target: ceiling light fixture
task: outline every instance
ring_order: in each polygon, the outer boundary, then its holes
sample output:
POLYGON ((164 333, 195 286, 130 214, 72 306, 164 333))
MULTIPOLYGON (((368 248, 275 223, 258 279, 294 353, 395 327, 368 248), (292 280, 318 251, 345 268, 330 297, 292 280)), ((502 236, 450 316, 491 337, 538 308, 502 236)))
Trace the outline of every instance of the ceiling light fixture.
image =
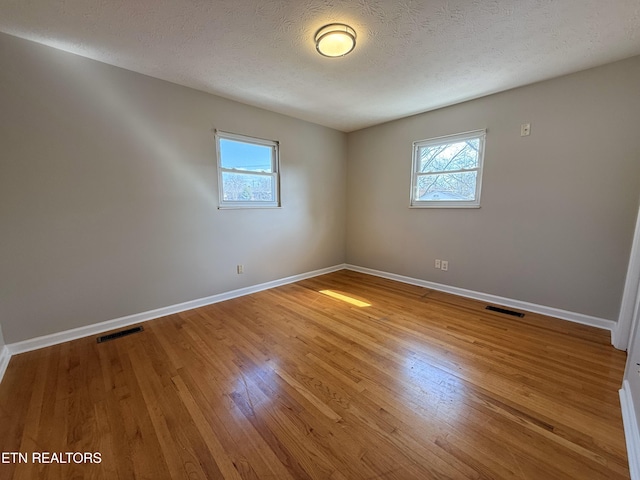
POLYGON ((339 57, 344 56, 351 52, 355 47, 356 43, 356 33, 354 29, 345 24, 337 23, 333 23, 322 27, 316 32, 315 36, 316 50, 322 55, 328 57, 339 57))

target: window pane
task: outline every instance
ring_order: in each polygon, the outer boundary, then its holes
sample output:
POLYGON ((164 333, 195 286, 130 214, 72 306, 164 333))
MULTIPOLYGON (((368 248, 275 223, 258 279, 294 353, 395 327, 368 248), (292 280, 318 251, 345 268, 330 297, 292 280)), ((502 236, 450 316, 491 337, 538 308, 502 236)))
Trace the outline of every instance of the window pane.
POLYGON ((478 168, 478 154, 480 146, 480 140, 477 138, 467 140, 437 145, 424 146, 418 147, 418 172, 424 173, 431 172, 460 170, 478 168))
POLYGON ((223 200, 232 202, 236 201, 241 202, 276 202, 273 180, 272 176, 244 174, 238 173, 222 172, 223 186, 223 200))
POLYGON ((219 142, 220 148, 221 165, 223 168, 244 170, 249 171, 273 172, 272 157, 272 153, 273 147, 242 142, 221 138, 219 142))
POLYGON ((417 185, 418 189, 416 197, 417 201, 474 201, 476 194, 476 187, 477 171, 447 174, 422 175, 418 177, 417 185))

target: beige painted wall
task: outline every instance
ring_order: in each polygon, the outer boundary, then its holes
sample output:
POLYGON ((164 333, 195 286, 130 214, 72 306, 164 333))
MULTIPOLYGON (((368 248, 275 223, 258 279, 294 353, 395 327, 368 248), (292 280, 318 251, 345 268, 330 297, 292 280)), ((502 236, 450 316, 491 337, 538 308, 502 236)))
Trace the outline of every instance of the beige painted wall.
POLYGON ((347 262, 352 264, 616 321, 629 257, 640 190, 640 57, 635 58, 359 131, 348 136, 348 203, 347 262), (412 141, 483 128, 487 129, 484 176, 481 209, 409 209, 412 141), (448 273, 433 268, 435 258, 449 260, 448 273), (520 138, 520 124, 531 122, 531 136, 520 138))
POLYGON ((0 69, 0 220, 2 227, 0 254, 0 313, 5 339, 9 343, 191 300, 348 261, 353 264, 613 320, 617 317, 640 192, 640 94, 640 57, 363 130, 349 135, 134 73, 0 34, 0 64, 12 67, 0 69), (479 128, 488 128, 482 209, 408 209, 412 141, 479 128), (269 210, 218 210, 213 128, 281 141, 283 209, 269 210), (434 258, 449 260, 448 273, 433 269, 434 258), (532 135, 521 139, 519 131, 521 122, 532 123, 532 135), (237 263, 245 264, 245 275, 235 274, 237 263))
POLYGON ((0 316, 6 342, 10 343, 183 302, 345 262, 345 212, 346 134, 123 70, 23 40, 0 34, 0 189, 0 223, 3 227, 0 254, 0 316), (265 210, 217 210, 214 128, 281 141, 282 208, 265 210), (245 275, 236 275, 236 263, 245 265, 245 275))

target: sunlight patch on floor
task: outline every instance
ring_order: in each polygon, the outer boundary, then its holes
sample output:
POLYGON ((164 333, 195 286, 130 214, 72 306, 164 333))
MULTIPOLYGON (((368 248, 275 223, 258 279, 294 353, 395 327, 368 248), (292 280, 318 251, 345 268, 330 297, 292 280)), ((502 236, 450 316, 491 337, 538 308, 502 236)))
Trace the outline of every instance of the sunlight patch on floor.
POLYGON ((322 290, 318 292, 328 296, 348 303, 358 307, 367 307, 371 306, 371 304, 351 297, 346 295, 335 292, 331 290, 322 290))

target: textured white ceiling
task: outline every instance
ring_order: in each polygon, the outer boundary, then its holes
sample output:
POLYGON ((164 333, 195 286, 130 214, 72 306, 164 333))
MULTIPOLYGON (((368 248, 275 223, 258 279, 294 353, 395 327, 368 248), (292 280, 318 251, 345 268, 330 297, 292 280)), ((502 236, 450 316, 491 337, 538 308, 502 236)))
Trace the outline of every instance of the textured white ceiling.
POLYGON ((364 127, 640 54, 640 0, 222 0, 0 0, 0 31, 42 43, 131 70, 346 131, 364 127), (357 47, 348 57, 333 59, 322 57, 314 50, 313 35, 321 25, 335 21, 346 22, 357 30, 357 47))

